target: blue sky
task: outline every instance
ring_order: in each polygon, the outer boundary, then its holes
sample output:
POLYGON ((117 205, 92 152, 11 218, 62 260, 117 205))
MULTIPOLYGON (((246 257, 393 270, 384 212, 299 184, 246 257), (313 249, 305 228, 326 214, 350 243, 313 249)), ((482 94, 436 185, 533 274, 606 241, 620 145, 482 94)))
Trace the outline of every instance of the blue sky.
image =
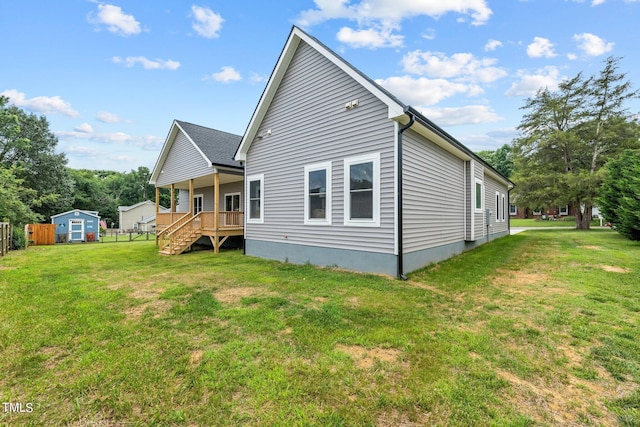
MULTIPOLYGON (((293 25, 300 26, 401 99, 416 108, 474 151, 496 148, 510 142, 521 119, 523 101, 544 85, 552 89, 564 78, 598 73, 608 55, 623 57, 621 68, 636 89, 640 86, 639 30, 640 0, 407 0, 199 1, 163 0, 145 1, 119 0, 25 0, 0 2, 0 38, 3 42, 3 59, 0 68, 0 92, 22 109, 46 116, 59 140, 59 150, 67 154, 70 167, 127 171, 142 166, 153 167, 174 118, 242 135, 293 25)), ((634 113, 640 110, 638 102, 629 105, 634 113)))

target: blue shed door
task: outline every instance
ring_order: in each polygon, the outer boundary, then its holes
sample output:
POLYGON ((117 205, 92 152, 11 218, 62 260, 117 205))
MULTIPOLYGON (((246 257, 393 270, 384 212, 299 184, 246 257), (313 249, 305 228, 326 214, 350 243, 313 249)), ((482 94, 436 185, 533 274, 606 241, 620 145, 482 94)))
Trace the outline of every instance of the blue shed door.
POLYGON ((84 219, 69 219, 69 241, 80 241, 84 240, 84 219))

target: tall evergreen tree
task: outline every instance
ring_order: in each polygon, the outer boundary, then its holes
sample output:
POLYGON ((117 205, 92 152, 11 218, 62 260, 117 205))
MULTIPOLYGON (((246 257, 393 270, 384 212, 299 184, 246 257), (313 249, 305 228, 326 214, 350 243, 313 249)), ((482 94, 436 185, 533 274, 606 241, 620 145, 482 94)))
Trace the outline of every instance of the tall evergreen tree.
POLYGON ((539 91, 536 96, 527 100, 523 108, 526 112, 519 127, 521 134, 513 143, 515 168, 517 172, 512 179, 516 184, 515 195, 522 204, 539 207, 570 205, 576 213, 576 228, 589 229, 593 205, 602 179, 601 168, 609 159, 614 158, 624 149, 639 146, 638 125, 624 106, 627 100, 638 96, 638 92, 631 89, 631 85, 624 74, 618 72, 619 58, 610 57, 605 61, 605 65, 598 75, 585 79, 581 73, 571 79, 561 83, 558 90, 553 92, 547 89, 539 91))

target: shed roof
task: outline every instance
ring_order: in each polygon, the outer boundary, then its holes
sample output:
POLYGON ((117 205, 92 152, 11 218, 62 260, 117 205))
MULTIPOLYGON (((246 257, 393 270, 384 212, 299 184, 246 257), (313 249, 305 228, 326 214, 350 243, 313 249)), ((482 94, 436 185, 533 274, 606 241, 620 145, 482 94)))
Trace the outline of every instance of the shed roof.
POLYGON ((69 211, 54 215, 51 216, 52 219, 58 217, 66 215, 71 213, 78 212, 91 216, 98 218, 99 218, 98 211, 91 211, 78 209, 74 209, 69 211))

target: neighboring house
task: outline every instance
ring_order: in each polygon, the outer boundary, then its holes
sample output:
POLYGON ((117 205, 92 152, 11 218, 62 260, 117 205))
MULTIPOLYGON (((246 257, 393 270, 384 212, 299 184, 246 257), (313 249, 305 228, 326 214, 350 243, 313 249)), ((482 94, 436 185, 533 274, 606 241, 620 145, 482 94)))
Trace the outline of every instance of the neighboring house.
MULTIPOLYGON (((156 203, 152 201, 148 200, 129 206, 118 206, 119 216, 119 232, 121 233, 135 231, 154 231, 156 224, 156 203)), ((158 205, 159 212, 166 212, 168 209, 158 205)))
POLYGON ((522 219, 559 219, 568 216, 573 216, 575 213, 572 207, 568 205, 557 207, 549 207, 545 209, 541 208, 532 209, 530 208, 517 206, 516 204, 509 204, 509 214, 511 218, 522 219))
POLYGON ((172 194, 179 189, 179 202, 176 207, 173 196, 171 206, 167 212, 160 212, 160 206, 156 204, 156 236, 162 254, 179 254, 204 236, 211 241, 216 252, 229 236, 243 236, 243 166, 233 158, 240 141, 241 136, 181 121, 174 120, 152 173, 150 183, 156 185, 156 201, 159 201, 159 188, 169 188, 172 194))
POLYGON ((90 211, 75 209, 70 211, 51 216, 51 223, 56 225, 56 243, 77 242, 88 242, 100 240, 100 218, 97 211, 90 211))
POLYGON ((341 267, 353 270, 399 276, 451 256, 508 233, 509 192, 513 184, 471 151, 412 107, 405 104, 317 40, 294 26, 234 157, 245 164, 245 252, 249 255, 292 262, 341 267))

